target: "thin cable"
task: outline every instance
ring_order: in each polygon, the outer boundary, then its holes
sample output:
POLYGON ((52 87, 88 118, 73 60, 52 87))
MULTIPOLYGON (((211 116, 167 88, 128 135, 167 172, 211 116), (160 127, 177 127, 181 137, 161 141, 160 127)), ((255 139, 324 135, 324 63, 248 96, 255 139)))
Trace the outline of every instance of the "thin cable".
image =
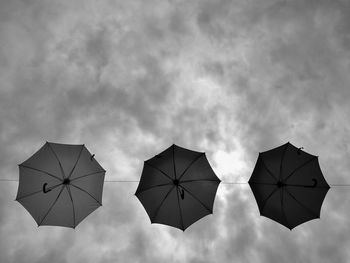
POLYGON ((221 182, 221 184, 247 184, 249 183, 243 182, 221 182))
MULTIPOLYGON (((103 182, 127 182, 125 183, 130 182, 140 182, 135 180, 134 181, 130 180, 106 180, 103 182)), ((9 182, 17 182, 20 180, 16 179, 0 179, 0 181, 9 182)))
POLYGON ((0 179, 0 181, 10 181, 8 182, 13 181, 18 182, 18 180, 16 179, 0 179))
MULTIPOLYGON (((112 182, 123 183, 138 183, 141 181, 137 180, 105 180, 104 182, 108 183, 112 182)), ((221 182, 221 184, 247 184, 249 183, 241 182, 221 182)), ((14 179, 0 179, 0 181, 12 181, 17 182, 20 180, 14 179)))
MULTIPOLYGON (((141 181, 137 180, 105 180, 104 182, 108 183, 112 182, 123 183, 138 183, 141 181)), ((249 184, 246 182, 225 182, 221 181, 221 184, 233 184, 231 185, 239 184, 243 185, 244 184, 249 184)), ((332 187, 350 187, 350 184, 328 184, 332 187)), ((0 182, 17 182, 20 180, 16 179, 0 179, 0 182)))
POLYGON ((127 183, 131 182, 132 183, 137 182, 137 183, 141 181, 131 180, 106 180, 103 182, 108 182, 106 183, 112 182, 116 182, 125 183, 123 182, 127 183))
MULTIPOLYGON (((133 180, 106 180, 103 182, 139 182, 141 181, 133 180)), ((243 182, 221 182, 221 184, 247 184, 249 183, 243 182)))

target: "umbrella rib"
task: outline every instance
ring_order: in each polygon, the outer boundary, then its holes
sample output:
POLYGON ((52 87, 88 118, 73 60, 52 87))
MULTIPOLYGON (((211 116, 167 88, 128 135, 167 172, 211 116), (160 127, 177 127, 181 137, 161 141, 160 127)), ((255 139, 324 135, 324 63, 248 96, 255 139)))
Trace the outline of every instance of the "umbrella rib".
POLYGON ((262 206, 260 212, 262 213, 267 203, 267 202, 271 197, 279 188, 277 186, 265 199, 262 203, 262 206))
POLYGON ((75 169, 78 162, 81 156, 82 150, 83 152, 84 145, 82 145, 82 147, 80 151, 77 159, 71 171, 68 176, 68 178, 70 178, 72 174, 75 169))
POLYGON ((21 164, 18 166, 30 169, 44 173, 60 181, 62 181, 62 179, 58 177, 43 170, 35 168, 21 164))
POLYGON ((62 175, 63 180, 65 178, 65 174, 61 163, 57 155, 51 146, 49 142, 48 145, 55 157, 59 164, 62 175))
POLYGON ((289 222, 288 222, 284 207, 283 196, 284 196, 284 192, 283 188, 281 192, 280 190, 281 205, 282 214, 286 223, 288 226, 289 228, 289 222))
POLYGON ((74 184, 70 183, 70 185, 78 189, 87 194, 92 198, 100 205, 102 206, 102 204, 93 196, 88 192, 82 188, 77 186, 74 184))
POLYGON ((160 209, 166 199, 172 190, 174 189, 175 185, 173 185, 167 193, 163 199, 160 204, 157 208, 153 216, 152 215, 152 220, 154 220, 157 216, 160 209))
MULTIPOLYGON (((43 192, 42 188, 41 190, 25 195, 16 199, 17 201, 28 197, 38 193, 43 192)), ((62 185, 62 183, 55 185, 50 188, 50 190, 52 190, 60 185, 62 185)))
POLYGON ((185 180, 180 182, 182 183, 197 182, 207 181, 212 182, 216 182, 220 183, 221 181, 217 179, 195 179, 193 180, 185 180))
POLYGON ((100 173, 104 173, 106 171, 102 170, 100 171, 99 171, 87 174, 81 176, 70 180, 71 182, 82 178, 85 177, 100 173))
POLYGON ((195 199, 206 209, 211 213, 212 213, 212 210, 207 207, 202 201, 193 194, 183 186, 181 185, 180 187, 182 188, 188 193, 195 199))
MULTIPOLYGON (((276 183, 267 183, 251 182, 250 180, 249 184, 264 185, 276 185, 276 183)), ((304 188, 309 186, 303 185, 289 184, 285 184, 285 186, 290 187, 302 187, 304 188)), ((317 186, 313 187, 314 189, 318 188, 319 189, 329 189, 329 187, 327 186, 317 186)), ((186 182, 185 180, 184 182, 186 182)))
POLYGON ((262 185, 273 185, 277 186, 277 184, 275 183, 266 183, 254 182, 250 181, 247 183, 251 184, 262 185))
POLYGON ((176 181, 176 172, 175 157, 175 145, 173 144, 172 151, 173 157, 173 161, 174 175, 176 181))
POLYGON ((183 232, 185 229, 183 221, 182 209, 181 208, 180 201, 179 197, 178 188, 176 189, 177 195, 178 206, 179 208, 181 223, 183 232))
POLYGON ((202 152, 198 157, 194 159, 182 173, 179 177, 178 180, 180 180, 191 166, 200 158, 203 156, 205 156, 204 152, 203 154, 202 152))
POLYGON ((136 193, 137 194, 139 194, 148 190, 150 190, 156 187, 159 187, 168 185, 172 185, 172 183, 163 183, 165 184, 160 184, 148 187, 148 188, 143 189, 136 193))
POLYGON ((314 156, 314 157, 302 164, 296 168, 291 172, 292 173, 288 175, 284 181, 287 181, 295 172, 311 162, 315 160, 317 160, 317 156, 314 156))
POLYGON ((26 198, 35 194, 42 192, 42 190, 41 190, 34 192, 21 197, 15 199, 18 201, 22 199, 26 198))
POLYGON ((288 142, 283 152, 281 159, 280 165, 279 180, 281 179, 282 171, 282 166, 286 152, 289 144, 288 142))
POLYGON ((55 200, 52 204, 47 212, 43 218, 38 225, 40 226, 42 223, 46 218, 49 213, 52 209, 53 207, 56 203, 62 192, 64 188, 64 185, 62 185, 61 189, 55 200))
POLYGON ((160 172, 165 176, 172 181, 174 180, 168 175, 164 172, 158 168, 150 164, 146 161, 145 164, 146 164, 151 167, 160 172))
POLYGON ((317 218, 320 217, 316 214, 309 208, 303 204, 291 193, 286 189, 286 191, 299 205, 309 212, 309 213, 317 218))
POLYGON ((278 180, 268 168, 266 164, 265 163, 265 162, 263 158, 261 158, 263 165, 268 173, 269 174, 276 180, 277 183, 278 180))
POLYGON ((286 184, 286 185, 286 186, 297 187, 299 187, 308 188, 308 187, 316 189, 318 188, 319 189, 329 189, 329 187, 327 186, 316 186, 312 187, 305 185, 288 184, 286 184))
POLYGON ((76 224, 76 220, 75 209, 72 195, 70 189, 69 185, 66 185, 70 198, 72 204, 73 214, 73 225, 75 229, 76 224))

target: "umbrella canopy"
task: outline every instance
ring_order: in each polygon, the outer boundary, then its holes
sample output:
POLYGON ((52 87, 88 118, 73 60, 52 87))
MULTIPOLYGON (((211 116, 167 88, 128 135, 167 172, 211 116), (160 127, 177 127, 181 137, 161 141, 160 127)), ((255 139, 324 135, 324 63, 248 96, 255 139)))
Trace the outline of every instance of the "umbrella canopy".
POLYGON ((315 219, 320 217, 320 212, 323 201, 330 187, 323 176, 318 161, 318 157, 307 153, 301 150, 303 148, 297 148, 289 142, 281 146, 259 154, 257 162, 251 177, 249 183, 258 205, 259 209, 261 215, 276 221, 290 229, 310 220, 315 219))
POLYGON ((16 199, 34 218, 38 225, 48 225, 61 226, 75 228, 80 222, 97 208, 102 205, 102 194, 105 171, 93 157, 84 145, 75 145, 51 143, 47 142, 43 147, 39 149, 36 153, 24 162, 19 165, 19 182, 18 191, 16 199))
POLYGON ((184 231, 188 227, 195 222, 205 216, 213 213, 213 206, 216 193, 220 181, 212 169, 204 153, 189 150, 176 145, 172 145, 167 149, 149 160, 145 161, 139 185, 135 194, 144 207, 152 223, 158 223, 167 225, 178 228, 184 231))

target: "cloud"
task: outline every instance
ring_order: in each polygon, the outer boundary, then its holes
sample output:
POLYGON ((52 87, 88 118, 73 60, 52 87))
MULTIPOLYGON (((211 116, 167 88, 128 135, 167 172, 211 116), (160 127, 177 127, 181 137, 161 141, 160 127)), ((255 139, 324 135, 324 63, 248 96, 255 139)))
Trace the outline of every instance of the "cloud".
MULTIPOLYGON (((18 178, 17 164, 29 157, 47 140, 65 143, 84 143, 106 170, 106 180, 139 180, 143 162, 174 143, 193 150, 204 151, 217 174, 224 181, 247 181, 259 153, 289 141, 320 157, 321 167, 329 183, 347 183, 348 159, 350 152, 348 136, 349 64, 349 4, 345 1, 244 1, 223 1, 214 2, 155 1, 149 2, 109 1, 105 2, 81 1, 46 3, 39 1, 1 1, 0 6, 0 163, 2 178, 18 178)), ((346 262, 349 242, 347 235, 347 190, 334 186, 326 197, 320 219, 304 224, 292 231, 287 230, 270 220, 259 216, 253 195, 247 185, 220 185, 215 203, 214 214, 201 219, 184 232, 165 226, 150 223, 147 214, 134 196, 137 183, 105 183, 102 207, 85 219, 75 231, 51 227, 36 228, 33 218, 17 203, 12 201, 16 191, 16 183, 3 182, 0 197, 1 236, 9 237, 0 242, 0 258, 2 262, 90 262, 165 262, 228 262, 294 262, 346 262)))

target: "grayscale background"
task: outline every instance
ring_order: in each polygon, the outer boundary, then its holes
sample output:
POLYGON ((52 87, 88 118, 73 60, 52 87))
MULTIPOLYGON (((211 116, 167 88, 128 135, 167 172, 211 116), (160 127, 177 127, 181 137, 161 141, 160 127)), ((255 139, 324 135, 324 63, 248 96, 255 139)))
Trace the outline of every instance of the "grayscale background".
MULTIPOLYGON (((85 144, 106 171, 106 180, 139 180, 144 162, 174 143, 196 151, 204 151, 218 177, 224 182, 248 182, 259 152, 276 147, 288 141, 319 157, 321 168, 329 184, 350 184, 350 86, 350 4, 348 0, 320 1, 284 0, 196 1, 86 0, 58 1, 30 0, 0 0, 0 178, 18 180, 18 164, 27 159, 47 141, 71 144, 85 144)), ((15 199, 18 182, 0 182, 0 262, 32 263, 81 262, 150 262, 154 263, 173 262, 263 262, 270 263, 293 262, 349 262, 350 254, 350 187, 333 187, 329 192, 322 207, 321 219, 308 222, 291 231, 271 220, 260 216, 256 202, 248 184, 236 185, 220 184, 214 206, 214 214, 201 219, 184 232, 167 226, 151 224, 143 207, 134 195, 138 183, 104 183, 103 206, 90 215, 75 229, 45 226, 38 228, 32 217, 15 199)))

